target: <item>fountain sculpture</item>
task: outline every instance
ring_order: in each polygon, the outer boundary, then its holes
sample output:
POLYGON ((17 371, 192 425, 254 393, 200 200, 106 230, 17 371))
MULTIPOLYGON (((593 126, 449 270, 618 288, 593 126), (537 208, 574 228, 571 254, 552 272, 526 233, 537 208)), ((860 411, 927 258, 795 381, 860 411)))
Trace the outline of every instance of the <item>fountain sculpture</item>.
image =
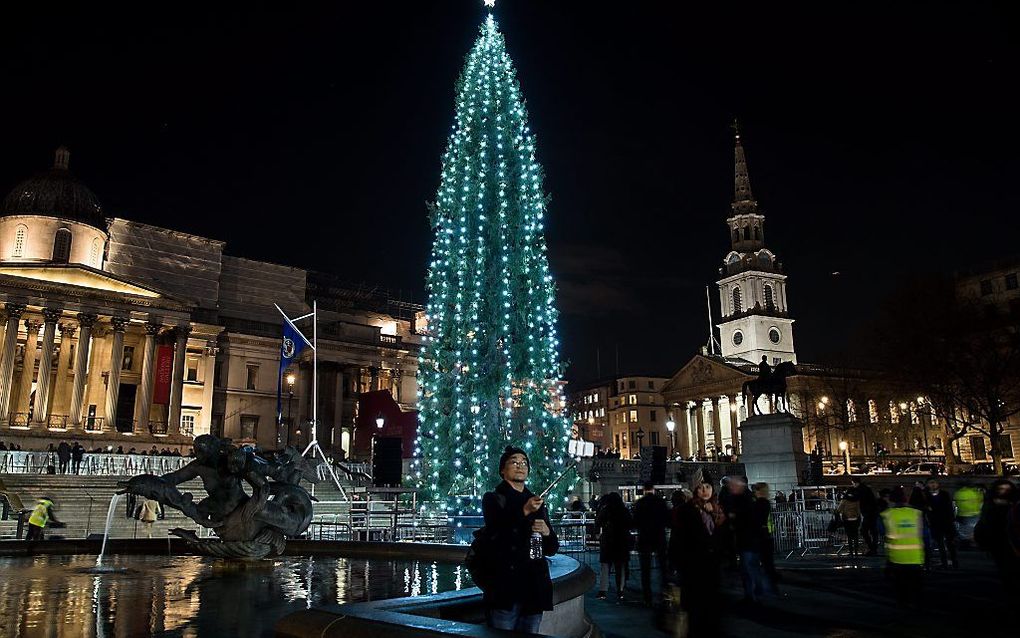
POLYGON ((301 456, 297 449, 289 447, 278 453, 267 453, 250 446, 234 446, 230 440, 202 434, 194 440, 195 460, 178 470, 159 476, 148 474, 139 475, 122 484, 122 493, 129 493, 157 500, 165 507, 177 509, 203 527, 211 529, 217 538, 201 538, 192 530, 177 528, 170 531, 202 554, 223 558, 259 559, 282 554, 288 537, 300 537, 311 523, 313 497, 298 483, 302 478, 313 483, 318 480, 315 462, 301 456), (191 493, 180 491, 177 486, 195 478, 201 478, 208 497, 196 503, 191 493), (251 496, 245 490, 242 481, 250 486, 251 496))

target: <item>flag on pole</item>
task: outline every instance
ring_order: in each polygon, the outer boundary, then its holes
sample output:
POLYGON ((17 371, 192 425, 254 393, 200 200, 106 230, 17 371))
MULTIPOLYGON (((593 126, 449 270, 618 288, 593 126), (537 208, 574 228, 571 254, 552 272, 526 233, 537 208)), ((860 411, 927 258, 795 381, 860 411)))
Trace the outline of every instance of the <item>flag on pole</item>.
POLYGON ((284 320, 280 354, 281 354, 278 381, 278 396, 277 407, 278 423, 282 423, 282 388, 284 372, 306 347, 312 347, 312 345, 281 310, 284 320))

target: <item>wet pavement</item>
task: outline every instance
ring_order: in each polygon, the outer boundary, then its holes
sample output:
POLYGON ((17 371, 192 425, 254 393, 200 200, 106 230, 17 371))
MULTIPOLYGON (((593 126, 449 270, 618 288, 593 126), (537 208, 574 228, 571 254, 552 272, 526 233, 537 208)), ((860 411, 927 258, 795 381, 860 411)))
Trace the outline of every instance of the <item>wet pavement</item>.
MULTIPOLYGON (((728 570, 724 577, 724 611, 722 625, 725 636, 763 638, 799 638, 809 636, 852 638, 867 636, 925 638, 936 636, 994 637, 1019 635, 1015 600, 1007 606, 991 561, 979 552, 961 552, 961 569, 935 569, 925 574, 922 609, 909 611, 898 608, 892 598, 892 589, 885 577, 884 558, 877 557, 854 560, 819 556, 781 560, 778 565, 782 579, 779 598, 766 599, 758 605, 743 605, 739 573, 728 570)), ((636 571, 631 574, 623 602, 597 600, 595 589, 586 596, 586 610, 607 638, 670 635, 657 626, 653 611, 641 604, 639 577, 636 571)))

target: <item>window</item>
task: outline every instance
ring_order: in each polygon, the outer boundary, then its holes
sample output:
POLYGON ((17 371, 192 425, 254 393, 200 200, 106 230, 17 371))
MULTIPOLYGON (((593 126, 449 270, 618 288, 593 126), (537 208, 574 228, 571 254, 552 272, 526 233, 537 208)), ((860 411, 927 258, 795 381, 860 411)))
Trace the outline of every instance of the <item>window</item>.
POLYGON ((27 232, 27 226, 23 224, 18 224, 16 232, 14 246, 12 256, 15 257, 22 257, 24 253, 24 248, 27 232))
POLYGON ((593 396, 593 400, 594 402, 598 402, 599 400, 599 393, 595 393, 593 396))
POLYGON ((257 390, 258 365, 256 364, 246 364, 246 390, 257 390))
POLYGON ((782 363, 782 359, 778 357, 773 357, 772 362, 773 367, 778 365, 782 363))
POLYGON ((739 286, 733 288, 732 295, 732 314, 737 314, 742 311, 742 307, 741 292, 739 286))
POLYGON ((659 445, 659 432, 655 431, 650 431, 650 445, 659 445))
POLYGON ((628 389, 632 390, 636 388, 636 381, 634 380, 629 380, 628 385, 628 389))
POLYGON ((853 399, 847 399, 847 417, 849 422, 856 422, 857 420, 856 406, 853 399))
POLYGON ((101 243, 99 238, 94 238, 91 245, 89 261, 89 265, 97 269, 100 267, 101 251, 101 243))
POLYGON ((618 433, 614 435, 614 441, 615 447, 617 450, 621 448, 620 441, 620 437, 619 433, 618 433))
POLYGON ((632 423, 637 423, 638 421, 638 410, 630 410, 629 413, 629 421, 632 423))
POLYGON ((1007 290, 1016 290, 1018 287, 1018 273, 1012 273, 1005 276, 1005 285, 1007 290))
POLYGON ((622 381, 620 381, 619 384, 619 389, 621 392, 625 390, 625 383, 622 381))
POLYGON ((753 231, 755 240, 760 240, 761 238, 760 229, 758 226, 754 226, 753 231))
POLYGON ((734 331, 732 338, 733 344, 736 346, 740 346, 743 340, 743 336, 741 331, 734 331))
POLYGON ((603 407, 598 410, 599 414, 599 417, 605 417, 605 408, 603 407))
POLYGON ((746 240, 750 240, 750 228, 746 226, 743 229, 743 239, 746 240))
POLYGON ((970 436, 970 443, 973 460, 986 460, 987 455, 984 438, 981 436, 970 436))
POLYGON ((259 417, 258 415, 241 415, 240 419, 241 431, 241 439, 257 439, 257 432, 259 417))
POLYGON ((768 334, 770 341, 774 344, 778 344, 781 340, 781 333, 777 327, 771 327, 768 334))
POLYGON ((876 402, 873 400, 868 400, 869 412, 869 417, 870 423, 879 423, 879 414, 876 402))
POLYGON ((198 376, 199 362, 197 358, 188 358, 186 364, 186 370, 185 381, 196 382, 198 381, 198 376))
POLYGON ((633 394, 632 394, 628 396, 628 404, 631 405, 636 405, 637 403, 637 395, 633 394))
POLYGON ((648 381, 648 389, 650 390, 654 390, 654 381, 648 381))
POLYGON ((121 371, 131 371, 133 367, 133 358, 135 349, 134 346, 124 346, 123 353, 121 371))
POLYGON ((650 419, 652 423, 656 422, 657 418, 657 411, 655 410, 651 410, 650 413, 650 419))
POLYGON ((986 296, 992 294, 992 284, 991 280, 980 280, 980 292, 982 296, 986 296))
POLYGON ((56 231, 54 239, 52 261, 58 263, 68 263, 70 255, 72 238, 71 231, 65 228, 61 228, 56 231))
POLYGON ((181 433, 187 435, 193 435, 196 418, 194 414, 182 414, 180 426, 181 433))
POLYGON ((1010 459, 1014 458, 1014 454, 1011 439, 1011 434, 1004 433, 999 435, 998 440, 998 446, 1002 459, 1010 459))
POLYGON ((765 284, 763 292, 764 292, 764 296, 765 306, 767 310, 771 311, 775 310, 775 306, 773 289, 770 284, 765 284))

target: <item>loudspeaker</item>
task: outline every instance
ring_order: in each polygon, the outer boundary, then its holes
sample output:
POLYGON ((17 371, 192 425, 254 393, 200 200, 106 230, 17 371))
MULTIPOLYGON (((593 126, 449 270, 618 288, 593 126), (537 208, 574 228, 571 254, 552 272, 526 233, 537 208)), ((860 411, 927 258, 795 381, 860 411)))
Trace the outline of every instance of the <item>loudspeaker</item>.
POLYGON ((665 485, 667 448, 663 446, 652 446, 652 462, 651 479, 654 484, 659 485, 665 485))
POLYGON ((386 486, 400 486, 402 481, 402 439, 398 437, 376 437, 374 441, 373 464, 373 485, 377 487, 386 486))

